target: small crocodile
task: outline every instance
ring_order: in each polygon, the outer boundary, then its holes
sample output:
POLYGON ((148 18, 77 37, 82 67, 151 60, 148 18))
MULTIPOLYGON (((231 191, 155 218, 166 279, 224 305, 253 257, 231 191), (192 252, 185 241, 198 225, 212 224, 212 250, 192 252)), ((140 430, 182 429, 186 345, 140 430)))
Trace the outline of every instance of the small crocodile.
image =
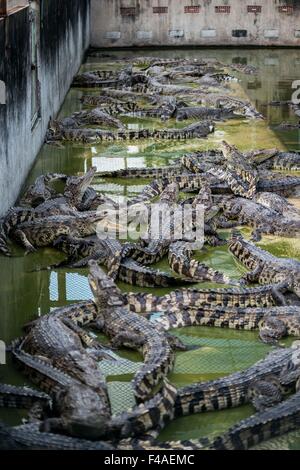
POLYGON ((63 215, 77 215, 77 210, 82 210, 84 205, 83 202, 89 194, 91 189, 88 185, 92 182, 97 168, 93 167, 91 169, 81 176, 72 176, 51 174, 41 175, 31 187, 29 187, 21 201, 22 204, 29 205, 44 216, 63 215), (47 188, 44 183, 40 184, 40 181, 48 181, 54 179, 60 179, 65 181, 64 191, 63 195, 59 194, 51 187, 47 188), (42 189, 44 185, 46 189, 42 189))
POLYGON ((163 327, 167 331, 171 329, 189 326, 211 326, 224 328, 225 327, 232 329, 253 330, 259 329, 260 338, 267 343, 274 343, 284 336, 300 336, 300 307, 295 305, 289 306, 261 308, 244 308, 211 306, 178 308, 175 304, 164 311, 161 316, 149 314, 147 318, 163 327))
POLYGON ((63 174, 49 173, 48 174, 37 177, 34 183, 26 190, 21 199, 20 202, 21 205, 28 205, 32 207, 35 207, 49 199, 50 199, 57 193, 49 185, 52 181, 59 180, 67 181, 67 176, 63 174))
POLYGON ((178 241, 173 243, 169 246, 168 255, 169 264, 173 271, 180 275, 183 275, 195 281, 202 282, 208 281, 223 284, 227 284, 236 285, 238 282, 230 278, 222 272, 215 270, 204 263, 190 258, 192 250, 189 243, 180 241, 178 241))
POLYGON ((219 121, 239 117, 239 116, 234 114, 233 111, 220 108, 196 107, 183 107, 177 109, 175 114, 177 122, 178 121, 193 119, 210 119, 219 121))
POLYGON ((121 141, 145 139, 159 139, 174 140, 200 138, 208 137, 206 136, 215 130, 212 122, 208 121, 201 121, 180 129, 158 129, 124 130, 120 130, 115 132, 101 129, 80 128, 80 129, 69 128, 56 121, 51 121, 46 138, 47 142, 60 141, 69 141, 85 143, 95 143, 105 141, 121 141))
POLYGON ((285 198, 275 193, 262 192, 256 194, 255 198, 255 202, 256 202, 270 209, 275 211, 286 219, 299 220, 300 215, 300 211, 292 204, 285 198))
POLYGON ((165 335, 157 330, 154 325, 144 318, 132 312, 128 314, 128 308, 125 307, 123 297, 120 291, 115 284, 100 268, 95 261, 90 261, 90 269, 89 280, 92 291, 94 295, 98 311, 98 323, 105 334, 109 336, 114 345, 130 347, 139 350, 141 349, 144 359, 144 364, 141 369, 137 372, 133 380, 133 387, 135 396, 138 401, 143 401, 149 398, 153 392, 154 388, 172 369, 174 361, 174 356, 173 351, 165 335))
POLYGON ((239 232, 234 231, 228 243, 229 251, 248 269, 252 270, 246 274, 245 277, 248 282, 256 282, 263 284, 285 282, 290 289, 300 296, 300 262, 294 259, 277 257, 258 247, 253 243, 244 239, 239 232))
POLYGON ((62 235, 87 236, 94 234, 96 230, 96 225, 103 217, 103 215, 97 215, 94 211, 86 214, 81 213, 75 216, 66 216, 62 215, 45 217, 19 223, 16 227, 11 230, 8 236, 21 244, 25 248, 27 252, 31 252, 35 251, 35 247, 43 247, 52 245, 57 238, 62 235))
POLYGON ((42 392, 32 389, 28 387, 21 387, 0 383, 0 407, 13 408, 19 408, 26 409, 30 410, 36 403, 42 403, 43 407, 47 407, 51 405, 51 400, 50 396, 42 392))
POLYGON ((272 155, 267 159, 260 164, 259 168, 274 170, 295 171, 300 171, 300 153, 296 152, 281 152, 277 151, 274 156, 272 155))
MULTIPOLYGON (((95 344, 98 348, 98 342, 92 340, 77 324, 77 318, 78 310, 72 311, 67 316, 65 307, 42 317, 36 321, 22 343, 22 350, 33 356, 42 357, 56 368, 62 371, 79 382, 85 385, 96 392, 99 398, 99 410, 103 415, 103 420, 108 419, 110 411, 110 406, 107 391, 106 383, 96 361, 83 346, 83 344, 90 346, 95 344)), ((81 315, 80 320, 82 323, 89 322, 95 319, 93 310, 90 311, 82 308, 79 311, 81 315)))
POLYGON ((69 259, 54 267, 67 266, 74 268, 79 268, 87 266, 90 260, 95 260, 102 264, 106 265, 109 269, 110 275, 112 274, 112 261, 120 254, 119 263, 117 267, 116 276, 121 281, 133 285, 137 285, 141 287, 167 287, 190 282, 184 279, 176 278, 169 274, 162 271, 148 268, 133 260, 127 257, 125 252, 122 256, 122 244, 116 239, 107 239, 88 240, 75 238, 70 236, 61 236, 55 241, 53 246, 58 249, 69 255, 69 259))
POLYGON ((229 219, 233 219, 238 221, 238 224, 244 224, 254 228, 252 236, 255 241, 260 240, 262 234, 272 234, 285 237, 296 237, 300 232, 300 221, 283 217, 276 211, 248 199, 237 197, 239 198, 227 198, 222 205, 224 215, 229 219))
POLYGON ((182 309, 186 308, 201 307, 207 306, 232 307, 246 308, 251 307, 267 307, 285 304, 285 302, 282 294, 287 291, 286 283, 282 283, 249 288, 203 289, 182 289, 173 291, 163 296, 158 296, 151 293, 127 293, 126 297, 130 310, 139 313, 161 311, 177 306, 182 309))
MULTIPOLYGON (((280 384, 280 374, 282 370, 290 361, 294 353, 294 348, 290 347, 291 348, 277 349, 268 354, 265 359, 259 361, 247 369, 243 371, 236 372, 228 376, 218 379, 206 382, 192 384, 178 390, 178 394, 175 406, 175 417, 184 416, 194 413, 237 407, 251 401, 252 397, 249 391, 250 385, 255 381, 276 377, 280 384)), ((295 381, 287 385, 282 385, 281 390, 283 395, 294 390, 295 381)))
POLYGON ((213 441, 208 447, 209 449, 224 450, 246 450, 263 441, 275 437, 280 436, 291 431, 299 429, 300 409, 300 393, 298 384, 298 391, 284 401, 274 406, 243 420, 231 428, 223 435, 213 441))
POLYGON ((238 149, 224 141, 223 140, 222 145, 223 154, 225 159, 225 168, 216 168, 215 166, 210 170, 207 171, 228 183, 233 193, 250 199, 255 195, 258 178, 258 173, 249 162, 245 159, 244 155, 237 150, 238 149))
POLYGON ((10 427, 0 422, 0 450, 65 450, 80 450, 84 451, 89 450, 113 450, 116 448, 109 443, 104 441, 97 441, 97 442, 49 432, 40 432, 38 423, 21 425, 21 426, 10 427))
POLYGON ((109 114, 103 109, 99 108, 96 108, 90 111, 81 111, 73 113, 70 117, 65 118, 60 121, 60 124, 65 127, 69 127, 74 129, 80 126, 85 125, 102 125, 110 127, 115 127, 119 129, 125 129, 125 127, 120 120, 113 117, 109 114))

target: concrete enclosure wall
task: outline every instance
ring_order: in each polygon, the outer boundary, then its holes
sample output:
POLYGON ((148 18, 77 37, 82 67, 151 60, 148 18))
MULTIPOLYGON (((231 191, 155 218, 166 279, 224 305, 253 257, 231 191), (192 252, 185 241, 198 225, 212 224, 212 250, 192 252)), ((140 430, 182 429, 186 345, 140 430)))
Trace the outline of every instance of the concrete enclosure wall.
POLYGON ((91 45, 95 47, 153 46, 162 45, 170 46, 197 45, 231 45, 235 46, 256 45, 264 46, 285 45, 300 45, 300 0, 142 0, 91 0, 92 16, 91 45))
POLYGON ((88 49, 90 36, 90 17, 89 0, 44 0, 40 2, 32 2, 32 8, 21 8, 10 15, 0 19, 0 195, 0 216, 14 203, 39 150, 43 142, 50 117, 56 115, 64 99, 73 78, 81 64, 85 50, 88 49), (32 19, 35 14, 34 26, 32 19))

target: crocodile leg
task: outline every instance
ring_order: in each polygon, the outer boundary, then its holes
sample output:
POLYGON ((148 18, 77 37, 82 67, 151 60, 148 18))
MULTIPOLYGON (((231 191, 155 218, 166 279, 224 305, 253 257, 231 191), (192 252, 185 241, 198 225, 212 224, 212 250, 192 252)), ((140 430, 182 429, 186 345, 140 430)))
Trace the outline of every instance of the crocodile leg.
POLYGON ((252 404, 258 412, 263 411, 267 408, 274 406, 276 404, 281 402, 283 398, 278 379, 275 377, 267 377, 263 380, 254 381, 249 387, 248 391, 248 395, 252 404))
POLYGON ((275 344, 281 338, 287 335, 287 330, 286 326, 283 321, 277 318, 271 317, 264 320, 260 326, 260 330, 259 335, 261 339, 264 343, 271 344, 275 344))
MULTIPOLYGON (((272 296, 277 305, 281 305, 283 306, 287 305, 287 303, 284 296, 280 291, 279 289, 281 289, 281 285, 276 287, 274 285, 271 290, 272 292, 272 296)), ((284 290, 288 289, 287 288, 285 283, 282 283, 282 289, 284 290)))
POLYGON ((18 242, 25 248, 26 252, 26 253, 35 252, 36 250, 33 245, 29 242, 25 234, 22 230, 18 229, 14 231, 13 234, 14 239, 18 242))
POLYGON ((138 346, 142 347, 144 343, 143 339, 140 335, 129 332, 128 333, 124 332, 120 332, 120 333, 112 338, 111 341, 112 346, 118 348, 122 346, 125 347, 131 348, 136 350, 138 346))
POLYGON ((253 283, 258 282, 259 278, 260 273, 261 274, 263 267, 260 265, 258 265, 254 270, 247 273, 243 276, 243 278, 246 282, 253 283))
POLYGON ((71 319, 67 318, 61 318, 62 322, 69 328, 77 334, 81 340, 84 346, 96 349, 102 349, 102 345, 97 341, 92 338, 91 337, 85 330, 73 322, 71 319))

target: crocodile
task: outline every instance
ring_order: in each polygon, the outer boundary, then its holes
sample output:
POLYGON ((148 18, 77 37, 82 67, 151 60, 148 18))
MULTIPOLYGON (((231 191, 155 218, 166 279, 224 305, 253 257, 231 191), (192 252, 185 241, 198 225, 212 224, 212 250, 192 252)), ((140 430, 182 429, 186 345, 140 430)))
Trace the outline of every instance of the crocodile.
POLYGON ((277 151, 275 155, 273 155, 269 158, 260 164, 260 168, 277 170, 294 171, 300 171, 300 153, 296 152, 281 152, 277 151))
POLYGON ((110 276, 113 274, 121 281, 133 285, 137 285, 141 287, 165 287, 183 284, 190 281, 184 279, 176 278, 167 273, 157 270, 144 267, 139 263, 127 257, 125 250, 122 256, 122 244, 116 239, 80 239, 69 236, 61 236, 54 242, 53 246, 58 249, 69 255, 68 260, 54 266, 55 268, 63 266, 67 266, 73 268, 79 268, 87 266, 89 261, 93 259, 108 267, 110 276), (118 265, 112 266, 112 261, 120 256, 118 265), (115 274, 112 269, 116 269, 115 274))
POLYGON ((0 383, 0 407, 28 409, 29 410, 37 403, 43 404, 41 405, 46 408, 51 406, 51 400, 50 396, 45 393, 32 389, 28 387, 23 387, 15 386, 7 384, 0 383))
POLYGON ((65 118, 60 121, 60 124, 65 127, 76 128, 82 125, 87 125, 85 124, 92 125, 102 125, 110 127, 115 127, 119 129, 125 129, 124 124, 120 120, 113 117, 104 110, 100 108, 96 108, 90 111, 85 111, 85 110, 73 113, 72 116, 65 118))
POLYGON ((287 336, 300 336, 300 307, 295 305, 263 308, 246 308, 210 306, 178 308, 176 303, 166 309, 159 317, 151 313, 147 315, 147 318, 167 330, 189 326, 211 326, 241 330, 254 330, 259 329, 259 335, 263 342, 273 344, 281 338, 287 336))
MULTIPOLYGON (((69 310, 62 308, 42 317, 35 322, 22 343, 22 350, 33 356, 42 357, 56 368, 61 370, 69 376, 79 382, 85 385, 98 394, 99 400, 103 405, 99 405, 99 410, 103 415, 104 420, 109 418, 110 410, 110 406, 107 391, 107 387, 103 376, 96 361, 82 345, 95 346, 98 348, 98 342, 91 339, 77 324, 78 321, 76 315, 80 314, 80 322, 87 323, 94 319, 94 311, 84 308, 73 310, 69 314, 69 310)), ((102 348, 99 343, 100 352, 102 348)))
POLYGON ((145 435, 148 431, 152 432, 152 429, 163 429, 169 421, 173 419, 174 413, 174 405, 177 394, 177 389, 164 378, 162 389, 151 399, 133 408, 112 417, 109 423, 109 429, 107 435, 102 437, 105 439, 110 439, 110 441, 90 441, 83 439, 80 440, 70 436, 60 435, 45 431, 41 432, 39 424, 28 424, 19 426, 12 428, 5 427, 0 423, 1 448, 4 442, 3 438, 5 430, 7 438, 12 438, 13 442, 10 446, 14 443, 20 446, 49 449, 61 449, 65 450, 77 449, 88 450, 93 449, 104 450, 117 448, 119 439, 130 438, 136 436, 145 435))
POLYGON ((286 283, 267 285, 252 288, 244 287, 237 288, 199 289, 183 288, 179 290, 175 290, 162 296, 158 296, 151 293, 127 293, 126 297, 130 310, 139 313, 162 311, 177 306, 181 309, 207 306, 210 307, 237 307, 241 308, 256 307, 264 308, 276 305, 283 305, 286 303, 283 296, 287 289, 286 283))
POLYGON ((221 144, 225 161, 225 169, 213 167, 210 171, 213 175, 225 180, 229 185, 234 194, 247 198, 252 199, 256 191, 256 188, 259 176, 256 170, 245 158, 243 154, 238 151, 236 147, 230 145, 223 140, 221 144))
POLYGON ((34 207, 40 204, 53 197, 56 193, 52 187, 48 185, 53 181, 58 180, 66 181, 67 176, 63 174, 49 173, 47 174, 38 176, 33 184, 29 186, 23 195, 20 201, 20 205, 28 205, 34 207))
POLYGON ((299 121, 296 123, 292 122, 288 122, 284 121, 285 122, 282 122, 277 126, 276 127, 277 130, 285 131, 289 131, 299 129, 300 127, 300 121, 299 121))
MULTIPOLYGON (((196 383, 179 389, 175 406, 175 417, 184 416, 195 413, 236 407, 250 402, 252 397, 249 391, 249 386, 255 381, 276 377, 280 385, 280 374, 282 370, 290 361, 294 353, 294 347, 288 348, 279 348, 269 353, 266 357, 247 369, 242 371, 236 372, 228 376, 218 379, 206 382, 196 383)), ((295 381, 287 385, 281 384, 281 393, 284 395, 293 391, 295 385, 295 381)))
POLYGON ((181 166, 175 165, 164 166, 155 168, 134 168, 136 167, 131 168, 123 169, 108 171, 101 171, 96 173, 95 177, 123 178, 163 178, 168 177, 174 175, 179 175, 181 172, 181 166))
POLYGON ((198 138, 203 138, 215 130, 212 122, 208 121, 201 121, 180 129, 152 129, 130 130, 108 131, 101 129, 95 129, 83 128, 77 129, 66 127, 57 121, 51 121, 47 133, 46 140, 49 144, 54 141, 69 141, 85 143, 95 143, 105 141, 117 141, 145 139, 153 139, 174 140, 198 138))
MULTIPOLYGON (((107 405, 104 406, 103 393, 102 387, 102 397, 99 393, 99 383, 96 378, 102 375, 95 368, 95 378, 90 377, 94 383, 94 387, 91 387, 69 375, 64 371, 53 366, 50 358, 46 359, 42 357, 29 354, 22 349, 22 341, 18 340, 13 342, 11 349, 14 359, 31 381, 51 396, 53 403, 53 416, 48 417, 43 423, 43 430, 50 432, 62 432, 71 436, 91 439, 93 440, 101 438, 106 432, 110 416, 107 405)), ((73 370, 73 374, 84 374, 83 370, 79 368, 77 371, 73 370)), ((50 336, 52 332, 45 332, 50 336)), ((77 364, 75 359, 73 365, 77 364)))
POLYGON ((254 228, 252 236, 253 240, 258 241, 260 240, 262 234, 272 234, 285 237, 295 237, 299 234, 300 228, 300 221, 284 217, 274 210, 247 199, 238 197, 239 198, 226 198, 222 204, 221 202, 224 214, 228 219, 233 219, 238 221, 238 224, 244 224, 254 228))
POLYGON ((175 115, 177 121, 181 121, 191 119, 210 119, 219 121, 224 120, 231 118, 240 117, 234 114, 233 111, 220 108, 196 107, 183 107, 181 108, 177 108, 175 115))
POLYGON ((255 202, 256 202, 262 205, 275 211, 279 214, 285 217, 285 219, 299 219, 300 215, 300 212, 293 204, 289 203, 287 199, 275 193, 263 192, 256 194, 255 198, 255 202))
POLYGON ((10 231, 9 236, 25 248, 27 252, 34 252, 37 247, 43 247, 51 245, 61 235, 88 236, 94 234, 96 230, 96 225, 104 216, 92 212, 85 214, 82 213, 75 216, 67 216, 63 215, 44 217, 19 223, 17 226, 10 231))
POLYGON ((199 261, 189 258, 192 251, 191 246, 188 242, 177 241, 172 243, 169 247, 168 254, 168 258, 170 266, 176 273, 190 278, 198 282, 206 282, 208 281, 223 284, 237 285, 236 281, 231 279, 223 273, 214 269, 199 261))
POLYGON ((157 330, 149 321, 133 312, 128 313, 128 309, 124 304, 123 296, 112 280, 103 272, 95 261, 89 261, 90 269, 89 280, 92 291, 95 297, 95 301, 98 311, 98 323, 103 331, 111 340, 114 345, 130 347, 139 350, 141 349, 144 359, 144 363, 141 369, 136 373, 132 382, 135 396, 138 401, 143 401, 149 398, 153 393, 154 388, 172 369, 174 361, 174 356, 173 351, 165 335, 157 330))
POLYGON ((274 406, 243 420, 232 427, 223 435, 214 440, 208 447, 208 449, 223 450, 246 450, 263 441, 272 438, 283 435, 291 431, 299 429, 300 407, 300 393, 298 384, 298 391, 284 401, 274 406))
POLYGON ((116 87, 122 85, 130 84, 131 80, 132 66, 128 66, 120 72, 112 71, 108 71, 98 70, 88 71, 81 74, 75 76, 72 85, 74 87, 88 87, 86 88, 95 87, 108 87, 106 86, 116 87))
POLYGON ((41 432, 39 429, 39 424, 34 423, 11 427, 7 426, 0 422, 0 450, 80 450, 84 451, 89 450, 115 450, 114 446, 108 442, 102 441, 94 441, 48 432, 41 432))
POLYGON ((252 270, 245 275, 245 279, 249 282, 257 282, 261 284, 284 282, 288 285, 288 288, 295 292, 300 297, 300 262, 294 259, 277 257, 266 251, 258 247, 253 243, 244 239, 239 232, 234 231, 228 243, 228 247, 230 251, 246 268, 252 270))

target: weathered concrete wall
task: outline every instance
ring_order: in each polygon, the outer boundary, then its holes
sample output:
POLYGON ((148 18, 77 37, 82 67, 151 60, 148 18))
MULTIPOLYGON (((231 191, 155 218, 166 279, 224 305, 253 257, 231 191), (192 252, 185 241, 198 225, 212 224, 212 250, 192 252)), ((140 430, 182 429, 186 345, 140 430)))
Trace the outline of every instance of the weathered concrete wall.
POLYGON ((196 45, 231 45, 235 46, 256 45, 270 46, 279 45, 300 45, 300 0, 260 0, 256 1, 248 0, 91 0, 92 8, 92 26, 91 45, 95 47, 153 46, 160 45, 173 46, 196 45))
POLYGON ((41 5, 41 22, 39 54, 40 58, 38 76, 40 84, 40 114, 33 127, 31 119, 32 79, 30 47, 30 33, 29 8, 24 8, 13 14, 0 20, 0 82, 4 82, 6 86, 6 104, 0 104, 0 216, 4 213, 15 201, 38 152, 43 142, 50 116, 54 116, 58 111, 70 86, 72 80, 82 61, 84 53, 89 44, 90 32, 90 19, 89 0, 42 0, 41 5))

